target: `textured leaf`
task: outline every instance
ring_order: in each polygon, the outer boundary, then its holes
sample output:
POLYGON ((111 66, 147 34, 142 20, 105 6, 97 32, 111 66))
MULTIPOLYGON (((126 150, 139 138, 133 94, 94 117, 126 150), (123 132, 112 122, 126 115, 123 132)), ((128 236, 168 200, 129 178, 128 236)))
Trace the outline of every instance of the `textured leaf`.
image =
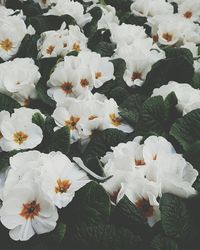
POLYGON ((83 158, 86 163, 87 163, 88 160, 92 158, 104 156, 106 153, 106 152, 110 150, 111 146, 117 146, 119 143, 124 142, 128 140, 128 135, 125 133, 119 130, 115 129, 107 129, 103 131, 96 131, 93 135, 90 142, 87 147, 83 155, 83 158))
POLYGON ((81 225, 74 229, 66 238, 66 244, 68 241, 69 245, 74 247, 74 249, 81 250, 102 250, 100 249, 109 250, 119 250, 123 249, 127 250, 131 250, 135 249, 140 250, 144 249, 142 245, 143 245, 140 237, 131 233, 131 232, 124 228, 118 228, 112 225, 105 225, 99 224, 101 225, 89 226, 85 225, 81 225))
POLYGON ((0 111, 6 110, 7 111, 11 113, 13 113, 15 108, 20 108, 20 104, 16 101, 10 97, 1 93, 0 94, 0 111))
POLYGON ((161 199, 160 201, 161 219, 161 223, 165 233, 167 236, 172 237, 179 239, 189 238, 191 231, 191 219, 184 203, 181 199, 174 195, 170 194, 164 194, 161 199))
POLYGON ((177 121, 172 127, 170 131, 170 133, 178 142, 183 148, 184 150, 188 150, 189 148, 195 141, 200 140, 200 109, 196 109, 187 114, 183 117, 177 120, 177 121))
POLYGON ((120 201, 115 208, 113 212, 113 221, 116 225, 128 228, 128 229, 134 233, 138 234, 143 238, 148 237, 148 235, 150 231, 150 229, 148 225, 146 220, 144 218, 140 213, 139 211, 129 199, 125 196, 120 201))
POLYGON ((156 235, 158 236, 155 236, 151 244, 151 250, 181 250, 176 242, 172 239, 161 235, 156 235))
POLYGON ((81 223, 86 223, 87 225, 94 224, 94 225, 100 223, 106 222, 109 220, 110 212, 110 201, 108 196, 104 189, 98 184, 94 182, 90 182, 78 191, 77 190, 76 195, 73 200, 67 207, 62 209, 61 212, 61 217, 64 222, 68 225, 74 226, 73 225, 77 226, 81 223))

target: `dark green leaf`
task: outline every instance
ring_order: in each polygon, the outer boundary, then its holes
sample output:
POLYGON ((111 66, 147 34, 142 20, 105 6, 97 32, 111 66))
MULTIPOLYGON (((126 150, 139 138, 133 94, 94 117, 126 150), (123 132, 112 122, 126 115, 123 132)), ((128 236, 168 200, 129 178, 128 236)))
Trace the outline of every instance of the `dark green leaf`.
POLYGON ((43 129, 45 125, 45 121, 43 117, 40 113, 35 113, 32 117, 32 122, 39 126, 42 130, 43 130, 43 129))
POLYGON ((140 237, 131 233, 130 231, 124 228, 118 228, 112 225, 106 225, 98 224, 100 225, 91 226, 85 225, 81 225, 76 228, 71 232, 69 234, 65 241, 67 245, 67 242, 76 249, 83 250, 100 250, 104 249, 105 250, 119 250, 123 249, 127 250, 131 250, 135 249, 140 250, 144 249, 143 244, 140 237))
POLYGON ((186 239, 190 237, 191 231, 191 219, 184 203, 180 198, 174 195, 170 194, 164 194, 161 199, 160 201, 161 221, 162 226, 166 235, 170 237, 173 237, 179 239, 186 239))
POLYGON ((1 93, 0 94, 0 111, 6 110, 7 111, 11 113, 13 113, 15 108, 20 108, 20 104, 16 101, 10 97, 1 93))
POLYGON ((127 228, 134 233, 141 235, 142 238, 147 238, 150 231, 150 228, 147 223, 147 222, 134 205, 125 195, 116 206, 112 215, 113 222, 117 225, 121 227, 125 227, 127 228))
POLYGON ((107 151, 109 151, 112 146, 117 146, 119 143, 124 142, 128 140, 128 135, 125 133, 119 130, 115 129, 107 129, 103 131, 96 131, 93 135, 90 142, 87 147, 83 155, 83 159, 86 164, 87 164, 88 160, 93 158, 98 157, 104 156, 107 151))
POLYGON ((197 141, 190 146, 189 149, 185 152, 184 157, 186 160, 190 162, 193 166, 194 167, 200 172, 200 140, 197 141))
POLYGON ((107 195, 105 190, 98 184, 94 182, 90 182, 82 188, 76 192, 76 194, 73 200, 67 207, 62 209, 61 212, 61 217, 62 219, 67 225, 71 226, 75 225, 77 226, 81 223, 86 223, 88 226, 92 224, 96 225, 99 223, 107 222, 109 220, 110 212, 110 201, 108 195, 107 195))
POLYGON ((200 109, 196 109, 187 114, 183 117, 177 120, 177 121, 172 127, 170 131, 170 135, 172 135, 178 142, 183 148, 184 150, 188 150, 193 143, 198 140, 200 140, 200 109))
POLYGON ((172 239, 164 236, 162 235, 158 235, 156 236, 155 236, 151 244, 151 250, 181 250, 175 240, 172 239))
POLYGON ((46 31, 51 30, 59 30, 63 22, 64 22, 68 25, 67 26, 76 24, 76 22, 73 17, 72 17, 68 15, 58 16, 50 15, 46 16, 42 15, 37 15, 39 16, 34 16, 29 18, 28 21, 35 29, 37 34, 40 34, 46 31))
POLYGON ((49 151, 59 151, 66 155, 68 154, 70 146, 70 131, 69 127, 65 126, 57 130, 54 134, 51 139, 51 145, 49 145, 49 151))

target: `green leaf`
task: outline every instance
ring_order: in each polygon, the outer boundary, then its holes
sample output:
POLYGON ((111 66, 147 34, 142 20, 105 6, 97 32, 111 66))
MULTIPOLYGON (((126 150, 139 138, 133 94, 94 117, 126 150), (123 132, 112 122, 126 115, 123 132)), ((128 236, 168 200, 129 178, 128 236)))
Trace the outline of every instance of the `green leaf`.
POLYGON ((36 87, 37 94, 40 99, 46 104, 54 108, 56 107, 56 105, 55 101, 50 98, 47 94, 47 83, 42 77, 37 84, 36 87))
POLYGON ((117 103, 118 105, 120 104, 130 96, 130 93, 125 88, 118 86, 120 87, 115 87, 114 89, 110 91, 109 96, 109 98, 113 98, 117 103))
POLYGON ((114 50, 116 47, 116 45, 115 44, 103 41, 100 41, 92 50, 97 53, 98 53, 103 57, 110 57, 114 54, 114 50))
POLYGON ((197 141, 190 146, 189 149, 185 152, 184 157, 186 160, 190 162, 193 166, 194 167, 200 172, 200 140, 197 141))
POLYGON ((172 239, 159 234, 160 235, 156 235, 153 240, 151 244, 151 250, 181 250, 175 240, 172 239))
POLYGON ((59 151, 66 155, 68 154, 70 147, 70 130, 68 126, 65 126, 55 131, 53 136, 52 137, 51 141, 51 145, 49 145, 49 151, 59 151))
POLYGON ((138 135, 144 135, 147 133, 152 132, 156 133, 160 135, 165 135, 167 131, 166 123, 165 119, 166 111, 165 105, 162 97, 160 96, 155 96, 157 97, 152 97, 146 100, 143 105, 142 107, 141 116, 136 129, 138 135))
POLYGON ((45 121, 43 117, 40 113, 35 113, 32 117, 32 122, 37 125, 43 130, 43 129, 45 125, 45 121))
POLYGON ((120 109, 119 115, 120 113, 120 115, 123 119, 124 120, 134 128, 134 127, 137 123, 139 119, 139 113, 137 111, 133 112, 135 111, 131 111, 127 109, 120 109))
POLYGON ((0 170, 3 170, 9 167, 10 163, 9 162, 9 158, 16 154, 18 152, 16 151, 12 151, 10 152, 0 152, 0 170))
POLYGON ((15 108, 20 108, 20 104, 16 101, 10 97, 1 93, 0 94, 0 111, 6 110, 7 111, 11 113, 13 113, 15 108))
POLYGON ((189 149, 190 147, 195 141, 200 140, 200 109, 196 109, 187 114, 183 117, 177 120, 176 123, 174 123, 170 131, 170 135, 174 137, 183 148, 185 151, 189 149))
POLYGON ((136 112, 140 113, 142 109, 142 106, 144 102, 146 99, 146 97, 142 95, 138 94, 134 94, 136 95, 131 95, 130 97, 125 100, 124 101, 120 106, 120 108, 124 109, 124 108, 131 111, 138 111, 136 112))
POLYGON ((132 1, 130 0, 105 0, 105 3, 108 5, 110 5, 116 8, 116 10, 121 10, 122 12, 129 11, 130 11, 130 7, 132 3, 132 1))
POLYGON ((133 14, 129 12, 124 14, 120 17, 120 23, 124 23, 129 24, 140 26, 145 26, 143 25, 147 22, 147 18, 146 17, 142 17, 136 16, 133 14))
POLYGON ((151 70, 147 75, 146 79, 142 87, 143 92, 147 94, 147 93, 151 94, 154 88, 158 88, 163 85, 168 83, 170 81, 175 81, 181 83, 182 83, 186 82, 191 84, 194 73, 193 62, 193 58, 192 54, 189 50, 182 48, 181 49, 173 48, 174 49, 166 50, 167 58, 165 59, 160 60, 153 65, 151 70))
POLYGON ((140 213, 139 211, 131 201, 125 196, 120 200, 120 201, 115 208, 113 213, 112 216, 113 223, 121 227, 125 227, 127 228, 134 233, 141 235, 142 238, 148 237, 148 235, 150 232, 150 228, 147 223, 147 222, 144 218, 140 213))
POLYGON ((29 57, 33 58, 37 58, 38 51, 37 48, 37 42, 39 38, 39 36, 37 35, 32 35, 32 36, 28 34, 27 34, 22 41, 17 54, 16 57, 22 58, 29 57))
POLYGON ((194 74, 191 85, 193 88, 200 89, 200 73, 198 72, 194 74))
POLYGON ((63 22, 65 22, 68 28, 69 25, 75 25, 76 23, 75 19, 71 16, 67 15, 59 16, 50 15, 46 16, 42 15, 37 15, 39 16, 34 16, 29 18, 28 21, 34 28, 35 29, 37 34, 40 34, 46 31, 53 30, 59 30, 63 22))
POLYGON ((92 224, 92 225, 96 225, 99 223, 103 223, 108 221, 109 219, 111 206, 109 198, 106 192, 103 188, 103 187, 98 184, 94 182, 90 182, 82 188, 76 192, 76 194, 74 198, 70 204, 66 207, 61 210, 60 209, 61 218, 69 227, 73 226, 77 226, 82 223, 86 223, 88 226, 92 224))
POLYGON ((143 244, 140 237, 131 233, 130 231, 124 228, 118 228, 113 225, 96 224, 95 226, 81 225, 79 226, 69 233, 65 240, 66 244, 68 243, 70 247, 73 247, 73 249, 88 250, 103 250, 101 249, 108 250, 119 250, 123 249, 127 250, 131 250, 135 249, 140 250, 144 249, 143 244))
POLYGON ((119 130, 115 129, 107 129, 103 131, 96 131, 92 136, 91 140, 88 145, 85 151, 84 150, 83 159, 86 164, 87 164, 88 161, 93 158, 98 157, 104 156, 110 149, 112 146, 116 146, 120 143, 122 142, 126 142, 128 139, 129 137, 131 141, 130 134, 129 136, 125 133, 119 130))
POLYGON ((83 29, 85 34, 89 39, 90 36, 90 38, 94 35, 97 30, 97 23, 100 19, 102 15, 102 11, 101 8, 100 8, 96 6, 97 7, 92 8, 89 12, 91 14, 92 18, 91 22, 87 23, 84 27, 83 29))
POLYGON ((161 221, 162 226, 166 236, 173 237, 177 239, 186 239, 190 237, 191 231, 191 219, 188 212, 184 202, 178 197, 174 195, 170 194, 164 194, 161 199, 160 201, 161 221))

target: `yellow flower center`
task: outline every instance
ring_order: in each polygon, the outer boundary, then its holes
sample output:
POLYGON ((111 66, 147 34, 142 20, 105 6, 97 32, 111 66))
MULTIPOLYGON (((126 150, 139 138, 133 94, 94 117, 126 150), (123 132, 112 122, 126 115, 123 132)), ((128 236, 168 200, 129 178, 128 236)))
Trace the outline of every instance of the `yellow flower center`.
POLYGON ((55 192, 58 193, 66 193, 70 186, 71 186, 71 182, 70 181, 66 179, 64 180, 58 179, 57 182, 57 186, 55 188, 55 192))
POLYGON ((51 55, 55 47, 55 46, 50 45, 46 50, 46 53, 50 55, 51 55))
POLYGON ((96 72, 95 74, 95 78, 98 79, 102 76, 102 73, 100 72, 96 72))
POLYGON ((74 91, 72 90, 73 88, 73 84, 70 82, 65 82, 61 85, 61 89, 66 93, 64 94, 70 94, 74 91))
POLYGON ((109 116, 112 124, 117 127, 117 126, 121 125, 121 121, 120 117, 116 116, 116 114, 112 113, 114 114, 110 114, 109 116))
POLYGON ((8 52, 9 51, 12 49, 13 45, 12 41, 8 39, 6 39, 0 42, 0 47, 6 51, 8 52))
POLYGON ((31 219, 35 218, 34 217, 39 215, 40 209, 40 205, 35 202, 37 201, 33 201, 30 203, 23 204, 23 207, 20 213, 20 215, 26 219, 26 220, 31 219))
POLYGON ((188 19, 190 19, 191 18, 193 14, 192 11, 188 11, 184 13, 184 17, 188 19))
POLYGON ((3 137, 2 133, 0 131, 0 139, 4 138, 3 137))
POLYGON ((135 165, 138 166, 145 165, 145 163, 143 159, 138 159, 140 160, 136 159, 135 160, 135 165))
POLYGON ((99 117, 95 115, 92 115, 88 117, 88 120, 93 120, 99 117))
POLYGON ((20 145, 25 141, 28 139, 28 135, 24 133, 21 131, 14 133, 14 137, 13 135, 14 139, 14 143, 15 142, 20 145))
POLYGON ((135 79, 140 79, 141 81, 142 75, 140 72, 133 72, 132 77, 131 76, 132 81, 137 80, 135 79))
POLYGON ((76 125, 80 119, 79 117, 72 116, 71 115, 70 120, 65 121, 65 124, 72 130, 74 130, 76 127, 76 125))
POLYGON ((168 42, 172 41, 173 35, 167 32, 168 33, 165 33, 161 36, 168 42))
POLYGON ((80 45, 79 44, 75 42, 73 45, 73 50, 77 51, 78 52, 82 51, 81 50, 80 45))
POLYGON ((87 79, 81 79, 80 83, 82 87, 85 87, 89 85, 89 83, 87 79))

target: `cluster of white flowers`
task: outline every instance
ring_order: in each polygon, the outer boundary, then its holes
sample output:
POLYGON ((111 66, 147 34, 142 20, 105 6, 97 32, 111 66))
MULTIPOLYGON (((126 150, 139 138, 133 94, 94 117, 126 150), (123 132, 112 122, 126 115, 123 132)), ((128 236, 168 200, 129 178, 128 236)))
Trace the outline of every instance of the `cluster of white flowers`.
POLYGON ((37 151, 28 151, 30 152, 19 153, 10 158, 10 163, 9 170, 5 173, 6 179, 2 185, 3 187, 1 191, 2 207, 0 212, 1 218, 1 223, 10 230, 10 237, 15 240, 27 240, 35 234, 40 234, 52 231, 55 227, 58 219, 58 215, 57 208, 61 208, 66 206, 70 203, 74 196, 76 191, 82 187, 90 181, 87 176, 86 173, 79 169, 76 164, 70 161, 68 157, 59 152, 52 152, 49 154, 43 154, 37 151))
POLYGON ((82 142, 87 141, 92 134, 96 130, 103 130, 109 128, 116 128, 125 132, 129 133, 133 131, 133 130, 129 125, 124 123, 119 115, 119 111, 118 106, 114 99, 108 99, 104 96, 99 94, 89 95, 83 99, 78 99, 70 98, 58 106, 55 110, 52 116, 54 118, 55 122, 59 128, 67 125, 71 131, 71 142, 74 142, 81 138, 82 142))
POLYGON ((63 61, 57 64, 55 69, 51 75, 48 84, 49 88, 48 91, 48 95, 58 103, 60 103, 71 97, 77 98, 78 97, 87 95, 94 87, 97 88, 101 87, 105 82, 110 80, 114 78, 114 67, 109 58, 105 57, 101 57, 98 53, 88 51, 81 51, 77 57, 71 56, 66 56, 63 61))
POLYGON ((66 30, 66 25, 64 22, 60 30, 56 31, 53 30, 45 32, 41 34, 41 38, 38 42, 39 57, 50 57, 65 56, 70 52, 74 51, 78 52, 82 51, 86 51, 88 50, 87 46, 87 42, 88 40, 82 32, 81 32, 79 27, 70 25, 68 30, 67 28, 66 30))
POLYGON ((88 13, 84 14, 84 9, 82 5, 78 2, 70 0, 57 0, 55 5, 52 6, 45 15, 55 15, 57 16, 68 15, 72 16, 80 27, 83 27, 84 25, 92 20, 92 16, 88 13))
POLYGON ((18 15, 13 15, 13 11, 0 6, 0 58, 1 58, 6 61, 6 60, 10 59, 17 53, 22 41, 26 34, 33 34, 34 32, 33 28, 30 26, 27 28, 23 19, 23 15, 21 11, 18 15))
POLYGON ((36 109, 31 109, 22 107, 22 108, 17 109, 16 108, 14 113, 10 115, 10 113, 6 111, 1 111, 0 114, 0 148, 4 151, 20 150, 25 149, 30 149, 34 148, 41 143, 41 142, 43 138, 43 134, 41 128, 32 122, 32 116, 36 113, 40 113, 40 111, 36 109))
POLYGON ((154 89, 152 96, 161 96, 164 98, 166 98, 169 93, 173 92, 175 93, 178 100, 177 109, 185 115, 193 110, 200 108, 200 90, 198 89, 194 89, 191 85, 187 84, 180 83, 174 82, 170 82, 166 85, 164 85, 159 88, 154 89))
POLYGON ((21 105, 26 106, 28 105, 30 99, 35 99, 37 95, 36 94, 35 87, 41 76, 39 72, 39 68, 34 63, 33 59, 29 58, 17 58, 13 60, 5 62, 1 64, 0 65, 0 92, 12 97, 14 99, 18 101, 21 105))
POLYGON ((141 144, 141 137, 137 137, 132 141, 126 143, 122 143, 117 146, 112 148, 113 152, 108 152, 101 160, 104 164, 104 171, 107 176, 114 176, 110 179, 102 184, 109 194, 110 194, 111 198, 117 202, 125 195, 133 202, 138 209, 140 209, 144 217, 147 218, 149 225, 152 226, 160 219, 159 204, 159 199, 163 193, 171 193, 184 198, 194 195, 196 191, 192 186, 198 175, 198 172, 184 159, 182 155, 176 153, 172 145, 163 137, 150 136, 141 144))
POLYGON ((147 36, 143 27, 128 24, 124 24, 118 25, 113 22, 110 26, 111 34, 111 40, 118 45, 117 46, 115 53, 112 57, 119 58, 123 58, 126 63, 126 70, 124 74, 124 80, 129 87, 136 86, 142 86, 143 83, 153 64, 159 60, 165 58, 165 54, 162 50, 161 51, 155 43, 154 45, 153 39, 148 37, 147 36))

